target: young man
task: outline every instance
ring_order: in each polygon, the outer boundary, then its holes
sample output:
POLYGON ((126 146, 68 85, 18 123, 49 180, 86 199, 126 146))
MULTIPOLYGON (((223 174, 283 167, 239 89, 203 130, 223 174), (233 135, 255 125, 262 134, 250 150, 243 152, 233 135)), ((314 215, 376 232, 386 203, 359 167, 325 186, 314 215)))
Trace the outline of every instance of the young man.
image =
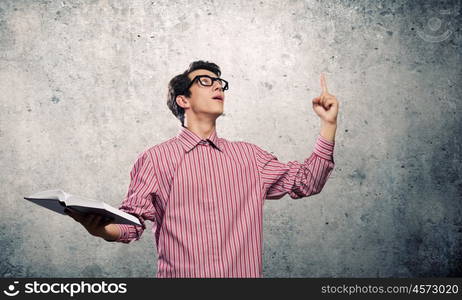
POLYGON ((312 100, 313 109, 320 118, 322 126, 312 153, 304 162, 293 161, 283 164, 273 155, 251 143, 239 141, 231 141, 218 137, 215 120, 222 114, 228 82, 220 78, 221 70, 215 63, 196 61, 183 73, 174 77, 169 83, 168 106, 182 124, 177 136, 146 150, 138 156, 131 172, 131 181, 128 192, 119 209, 138 217, 142 226, 101 223, 100 217, 94 215, 84 216, 69 211, 70 216, 83 225, 92 235, 101 237, 108 241, 127 243, 139 239, 145 228, 145 220, 151 221, 158 254, 157 277, 262 277, 262 214, 264 199, 279 199, 288 194, 293 200, 320 193, 334 167, 333 152, 338 110, 338 102, 334 96, 328 93, 325 78, 321 76, 322 94, 312 100))

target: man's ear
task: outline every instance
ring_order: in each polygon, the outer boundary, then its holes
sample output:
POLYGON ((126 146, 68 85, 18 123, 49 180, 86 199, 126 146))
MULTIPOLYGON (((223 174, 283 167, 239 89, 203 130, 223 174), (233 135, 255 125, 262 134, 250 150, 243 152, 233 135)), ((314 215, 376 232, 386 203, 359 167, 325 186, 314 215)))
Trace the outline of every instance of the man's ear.
POLYGON ((178 95, 176 98, 176 102, 180 107, 185 108, 189 108, 189 106, 190 104, 188 99, 183 95, 178 95))

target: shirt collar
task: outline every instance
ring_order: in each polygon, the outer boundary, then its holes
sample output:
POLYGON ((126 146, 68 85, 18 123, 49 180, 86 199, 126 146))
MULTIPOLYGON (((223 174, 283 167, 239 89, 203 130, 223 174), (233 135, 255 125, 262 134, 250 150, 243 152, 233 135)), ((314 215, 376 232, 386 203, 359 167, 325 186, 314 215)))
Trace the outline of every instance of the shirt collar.
MULTIPOLYGON (((199 136, 187 128, 183 126, 181 126, 179 130, 177 135, 177 139, 179 140, 186 152, 188 152, 191 150, 200 143, 203 139, 199 136)), ((213 130, 209 136, 206 140, 212 143, 210 144, 219 150, 222 151, 218 136, 217 137, 216 129, 213 129, 213 130)))

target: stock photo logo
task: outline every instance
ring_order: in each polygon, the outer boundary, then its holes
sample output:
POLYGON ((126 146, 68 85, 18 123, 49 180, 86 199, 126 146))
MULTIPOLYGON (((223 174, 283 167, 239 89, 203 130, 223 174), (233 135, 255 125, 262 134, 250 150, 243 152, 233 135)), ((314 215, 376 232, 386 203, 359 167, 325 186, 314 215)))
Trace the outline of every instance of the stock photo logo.
POLYGON ((429 42, 436 43, 441 42, 449 38, 453 33, 452 27, 454 26, 455 17, 459 15, 460 5, 460 0, 452 4, 448 5, 448 7, 444 9, 437 9, 433 8, 429 5, 426 6, 426 13, 428 14, 428 18, 426 18, 426 23, 422 27, 417 30, 417 35, 423 40, 429 42))
POLYGON ((81 280, 80 282, 42 282, 34 280, 33 282, 27 282, 18 287, 19 281, 14 281, 14 284, 9 284, 6 289, 3 290, 4 295, 11 297, 17 296, 21 290, 23 294, 55 294, 68 295, 72 297, 79 294, 127 294, 127 283, 113 283, 104 281, 100 282, 86 282, 81 280))
POLYGON ((3 293, 8 296, 14 296, 18 295, 20 291, 18 290, 15 291, 16 286, 14 286, 20 282, 18 281, 14 281, 14 284, 9 284, 7 290, 4 290, 3 293))

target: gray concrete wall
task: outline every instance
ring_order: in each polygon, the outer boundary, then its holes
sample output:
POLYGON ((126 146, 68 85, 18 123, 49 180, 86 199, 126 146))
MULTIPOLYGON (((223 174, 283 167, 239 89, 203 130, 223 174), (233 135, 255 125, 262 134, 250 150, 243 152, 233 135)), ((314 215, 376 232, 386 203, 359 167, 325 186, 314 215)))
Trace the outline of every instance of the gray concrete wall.
POLYGON ((224 116, 217 121, 218 135, 227 139, 248 141, 276 154, 280 161, 302 160, 310 155, 320 127, 319 119, 311 107, 311 99, 320 93, 319 74, 325 72, 329 89, 340 102, 335 152, 335 169, 321 194, 298 200, 286 199, 266 201, 264 223, 264 277, 389 277, 458 276, 462 275, 461 82, 461 14, 455 2, 394 1, 83 1, 2 1, 0 6, 0 187, 2 194, 0 205, 0 275, 4 277, 78 277, 83 276, 154 277, 156 273, 156 252, 149 226, 140 241, 131 244, 109 243, 92 236, 70 218, 51 213, 22 199, 33 192, 59 187, 69 192, 103 200, 117 207, 127 192, 131 167, 140 152, 175 135, 180 125, 166 106, 167 84, 171 77, 181 72, 194 60, 202 59, 215 62, 222 67, 222 77, 230 82, 224 116))

